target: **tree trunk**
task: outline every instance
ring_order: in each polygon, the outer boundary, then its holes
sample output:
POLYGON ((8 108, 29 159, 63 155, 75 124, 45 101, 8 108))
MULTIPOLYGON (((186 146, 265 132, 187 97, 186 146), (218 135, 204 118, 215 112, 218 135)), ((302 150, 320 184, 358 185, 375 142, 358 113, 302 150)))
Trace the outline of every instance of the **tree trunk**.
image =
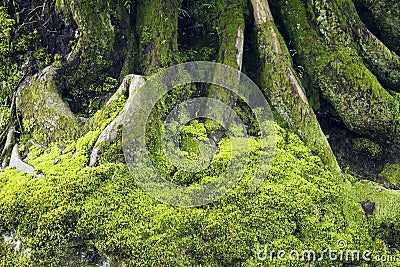
POLYGON ((320 127, 316 117, 312 109, 309 104, 303 88, 293 68, 289 52, 283 39, 275 25, 267 0, 253 0, 252 2, 254 13, 255 25, 259 57, 260 84, 263 90, 270 100, 274 108, 279 114, 299 135, 309 146, 324 162, 334 172, 339 173, 340 169, 338 165, 328 142, 320 127))
POLYGON ((345 22, 359 19, 352 2, 346 0, 336 1, 326 1, 318 0, 305 3, 299 0, 291 0, 287 1, 279 0, 270 3, 285 27, 285 31, 292 42, 297 53, 296 60, 305 70, 307 77, 313 86, 318 89, 322 97, 332 105, 337 115, 350 130, 363 135, 383 140, 399 142, 399 104, 396 98, 389 94, 382 86, 378 80, 364 64, 362 58, 358 53, 354 39, 346 33, 354 26, 345 22))
POLYGON ((400 55, 400 29, 398 25, 400 25, 400 5, 399 1, 395 0, 383 0, 379 1, 369 0, 353 0, 360 14, 361 18, 369 29, 388 47, 399 55, 400 55))
POLYGON ((178 11, 183 0, 169 0, 165 1, 161 0, 154 1, 142 0, 138 0, 137 16, 136 21, 139 40, 139 66, 140 72, 146 75, 152 74, 161 68, 168 67, 176 63, 180 62, 178 51, 178 11))
MULTIPOLYGON (((218 13, 217 24, 219 40, 218 62, 242 71, 243 57, 244 35, 245 24, 244 19, 245 2, 241 0, 236 2, 222 1, 223 10, 218 13)), ((236 97, 229 91, 223 88, 216 86, 210 86, 209 92, 209 96, 213 98, 218 99, 223 102, 232 107, 236 104, 236 97)))

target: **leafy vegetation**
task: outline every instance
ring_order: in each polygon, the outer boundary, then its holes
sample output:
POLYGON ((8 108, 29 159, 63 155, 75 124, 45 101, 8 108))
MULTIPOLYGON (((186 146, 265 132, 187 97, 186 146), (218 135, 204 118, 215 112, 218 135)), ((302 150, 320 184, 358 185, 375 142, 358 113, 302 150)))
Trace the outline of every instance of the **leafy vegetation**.
POLYGON ((13 40, 12 35, 15 30, 16 24, 15 20, 12 19, 7 12, 6 8, 4 6, 0 6, 0 79, 2 82, 0 85, 1 92, 0 97, 1 102, 4 103, 6 98, 12 94, 19 80, 22 76, 18 64, 14 60, 15 54, 19 52, 24 52, 27 48, 26 40, 23 37, 17 40, 13 40))

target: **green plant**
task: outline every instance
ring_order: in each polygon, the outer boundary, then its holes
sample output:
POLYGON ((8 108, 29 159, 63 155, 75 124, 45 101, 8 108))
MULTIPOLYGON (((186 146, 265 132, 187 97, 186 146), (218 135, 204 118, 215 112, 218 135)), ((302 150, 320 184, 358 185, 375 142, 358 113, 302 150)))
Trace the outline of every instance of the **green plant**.
POLYGON ((43 68, 47 66, 51 63, 51 59, 49 54, 47 53, 45 48, 44 47, 40 47, 40 48, 35 51, 34 51, 33 55, 34 57, 37 61, 38 66, 41 68, 43 68))
POLYGON ((60 68, 61 66, 62 68, 62 61, 63 59, 61 55, 57 54, 55 54, 54 57, 54 64, 55 66, 60 68))

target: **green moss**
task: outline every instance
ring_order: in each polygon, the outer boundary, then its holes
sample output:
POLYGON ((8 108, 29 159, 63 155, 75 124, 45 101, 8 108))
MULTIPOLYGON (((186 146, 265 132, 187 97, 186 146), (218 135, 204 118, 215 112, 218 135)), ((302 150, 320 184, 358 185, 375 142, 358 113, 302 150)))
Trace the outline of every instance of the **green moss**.
POLYGON ((390 49, 394 51, 398 54, 400 54, 400 30, 398 26, 400 23, 400 6, 398 1, 394 0, 375 1, 371 0, 355 0, 354 2, 356 5, 359 12, 361 18, 368 28, 372 30, 375 35, 387 45, 390 49))
POLYGON ((31 55, 31 51, 35 51, 34 44, 37 39, 37 32, 35 31, 27 30, 25 25, 18 25, 18 19, 10 14, 5 2, 1 2, 0 7, 0 82, 0 102, 4 105, 6 101, 10 102, 9 100, 23 75, 24 71, 22 67, 31 55))
MULTIPOLYGON (((369 201, 375 203, 375 209, 372 215, 368 219, 369 223, 371 226, 372 232, 378 242, 385 240, 387 244, 393 246, 399 242, 400 231, 399 218, 399 209, 400 211, 399 199, 400 195, 398 191, 394 190, 389 190, 373 182, 367 181, 361 181, 352 185, 348 184, 346 185, 350 199, 353 199, 358 202, 370 200, 369 201)), ((387 248, 383 247, 383 254, 388 253, 387 248)))
MULTIPOLYGON (((106 147, 100 147, 100 151, 105 151, 100 155, 99 159, 99 163, 101 164, 112 163, 123 163, 125 162, 125 158, 123 153, 122 134, 120 134, 117 139, 117 141, 111 144, 106 147)), ((122 131, 119 132, 122 133, 122 131)))
POLYGON ((353 149, 358 152, 362 152, 367 154, 368 155, 373 158, 379 158, 382 154, 382 149, 380 145, 374 142, 369 139, 365 138, 357 138, 352 140, 353 144, 353 149))
POLYGON ((355 8, 349 0, 334 1, 317 1, 306 6, 301 0, 292 0, 290 1, 277 1, 272 4, 277 15, 282 18, 287 33, 297 53, 295 58, 298 65, 303 66, 308 78, 326 100, 330 102, 340 118, 350 130, 371 137, 379 136, 388 140, 398 139, 399 134, 392 125, 398 125, 399 121, 398 109, 399 103, 381 85, 376 77, 365 66, 362 58, 358 55, 358 51, 352 35, 342 29, 351 28, 349 12, 355 8))
POLYGON ((314 153, 320 156, 327 165, 334 171, 339 173, 340 169, 338 165, 328 142, 320 127, 314 112, 310 106, 303 87, 298 76, 294 70, 289 51, 280 33, 274 23, 272 16, 270 15, 263 21, 256 21, 256 31, 259 71, 261 74, 258 78, 258 82, 261 88, 270 101, 277 114, 279 114, 278 119, 283 120, 282 124, 286 124, 298 133, 305 142, 312 148, 314 153))
POLYGON ((124 107, 126 103, 126 98, 124 95, 119 98, 113 101, 106 107, 96 112, 88 121, 88 122, 85 127, 86 131, 90 131, 91 129, 95 129, 99 131, 101 131, 111 123, 120 113, 124 107))
MULTIPOLYGON (((354 41, 352 42, 366 65, 378 79, 382 85, 388 89, 395 90, 399 90, 400 84, 400 60, 398 56, 389 49, 378 39, 365 26, 359 17, 354 15, 356 9, 351 1, 347 1, 342 4, 346 7, 341 9, 341 18, 342 24, 347 26, 343 28, 347 35, 353 37, 354 41)), ((392 3, 390 4, 394 14, 391 14, 390 10, 388 16, 396 17, 395 14, 400 15, 399 12, 394 11, 397 4, 392 3)), ((393 2, 390 0, 388 1, 382 1, 378 6, 379 9, 386 9, 388 2, 393 2)), ((368 0, 366 1, 355 1, 356 3, 365 2, 369 2, 371 9, 373 5, 377 5, 377 2, 373 3, 368 0)), ((400 20, 400 16, 398 16, 397 20, 400 20)), ((387 40, 386 38, 381 40, 387 40)))
POLYGON ((380 178, 388 179, 386 180, 389 182, 389 186, 394 189, 400 189, 400 164, 387 164, 383 170, 379 175, 380 178))
MULTIPOLYGON (((278 249, 309 249, 334 248, 339 238, 347 240, 349 249, 369 249, 375 253, 385 250, 385 235, 381 234, 379 240, 373 241, 374 234, 363 214, 359 201, 361 192, 369 194, 364 188, 344 189, 342 180, 325 169, 320 159, 314 156, 297 136, 278 127, 278 146, 276 156, 268 178, 257 191, 250 193, 247 186, 254 164, 247 165, 249 169, 244 178, 235 189, 214 204, 197 208, 176 208, 157 202, 135 185, 133 178, 141 172, 130 174, 124 165, 104 163, 94 168, 86 167, 94 134, 90 133, 63 151, 56 146, 46 151, 33 150, 26 160, 45 175, 47 179, 35 179, 9 169, 0 174, 0 228, 16 231, 23 243, 23 248, 31 248, 31 257, 27 259, 20 256, 11 256, 7 250, 0 250, 2 265, 8 260, 26 262, 33 266, 64 266, 73 253, 85 248, 108 256, 114 264, 167 266, 176 265, 196 266, 210 264, 214 266, 253 265, 260 263, 256 258, 257 248, 278 249)), ((214 171, 201 174, 202 183, 213 180, 228 159, 229 144, 224 141, 221 145, 221 151, 215 160, 217 165, 214 171)), ((392 210, 382 214, 382 222, 386 221, 385 215, 397 216, 396 207, 392 206, 392 210)), ((271 263, 276 267, 279 263, 275 258, 271 263)), ((244 154, 239 157, 248 158, 244 154)), ((395 201, 396 196, 391 193, 395 201)))
POLYGON ((183 127, 181 133, 181 149, 189 153, 200 154, 199 141, 203 141, 209 139, 207 138, 206 129, 204 125, 205 124, 200 123, 196 120, 192 120, 189 125, 183 127))
POLYGON ((218 60, 219 62, 234 68, 239 69, 240 65, 239 67, 236 57, 238 52, 235 48, 236 43, 238 35, 238 30, 244 31, 245 27, 244 17, 246 5, 246 2, 241 0, 241 1, 230 2, 230 1, 221 0, 217 3, 217 7, 219 11, 217 16, 219 17, 218 24, 216 25, 218 34, 220 39, 220 45, 218 55, 218 60))
POLYGON ((78 26, 79 32, 77 43, 69 58, 61 76, 61 80, 65 87, 63 91, 64 96, 72 100, 70 104, 75 113, 92 114, 99 108, 99 103, 93 100, 97 100, 101 95, 96 89, 101 87, 111 73, 111 69, 115 64, 112 54, 114 50, 115 37, 116 33, 111 21, 111 16, 112 12, 110 5, 107 1, 98 1, 96 2, 84 0, 67 0, 63 1, 57 1, 58 8, 66 14, 70 16, 78 26))
MULTIPOLYGON (((238 38, 244 38, 244 32, 245 28, 244 15, 245 15, 247 6, 245 1, 230 1, 220 0, 215 3, 214 15, 216 21, 214 26, 219 37, 219 47, 217 57, 218 62, 239 70, 242 70, 242 63, 243 51, 239 51, 244 47, 237 47, 238 38)), ((210 96, 221 101, 233 107, 235 106, 236 100, 236 96, 232 95, 230 92, 223 88, 215 86, 211 86, 208 90, 210 96)))
POLYGON ((55 141, 66 142, 79 136, 81 127, 79 123, 63 101, 60 96, 54 78, 57 72, 57 68, 53 67, 49 67, 31 78, 31 80, 20 89, 21 96, 18 101, 18 105, 23 117, 23 127, 24 133, 28 134, 33 138, 35 142, 42 143, 47 143, 55 141))
POLYGON ((140 0, 137 5, 138 7, 136 20, 137 30, 139 38, 139 67, 142 73, 146 75, 152 74, 160 68, 167 67, 179 62, 178 51, 178 45, 177 41, 178 35, 178 10, 181 5, 182 0, 170 0, 166 1, 160 0, 154 1, 140 0))
POLYGON ((36 50, 33 54, 33 57, 37 60, 39 68, 43 68, 50 65, 51 61, 51 58, 49 54, 47 54, 46 49, 47 48, 41 47, 40 48, 36 50))

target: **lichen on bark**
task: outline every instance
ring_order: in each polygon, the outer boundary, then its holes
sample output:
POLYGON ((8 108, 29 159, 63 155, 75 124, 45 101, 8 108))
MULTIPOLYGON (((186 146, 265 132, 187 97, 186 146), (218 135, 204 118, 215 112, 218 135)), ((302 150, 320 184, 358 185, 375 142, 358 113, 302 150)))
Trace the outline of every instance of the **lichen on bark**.
POLYGON ((378 1, 374 0, 353 0, 356 6, 361 18, 368 28, 381 40, 388 47, 399 55, 400 55, 400 5, 399 1, 395 0, 382 0, 378 1))

